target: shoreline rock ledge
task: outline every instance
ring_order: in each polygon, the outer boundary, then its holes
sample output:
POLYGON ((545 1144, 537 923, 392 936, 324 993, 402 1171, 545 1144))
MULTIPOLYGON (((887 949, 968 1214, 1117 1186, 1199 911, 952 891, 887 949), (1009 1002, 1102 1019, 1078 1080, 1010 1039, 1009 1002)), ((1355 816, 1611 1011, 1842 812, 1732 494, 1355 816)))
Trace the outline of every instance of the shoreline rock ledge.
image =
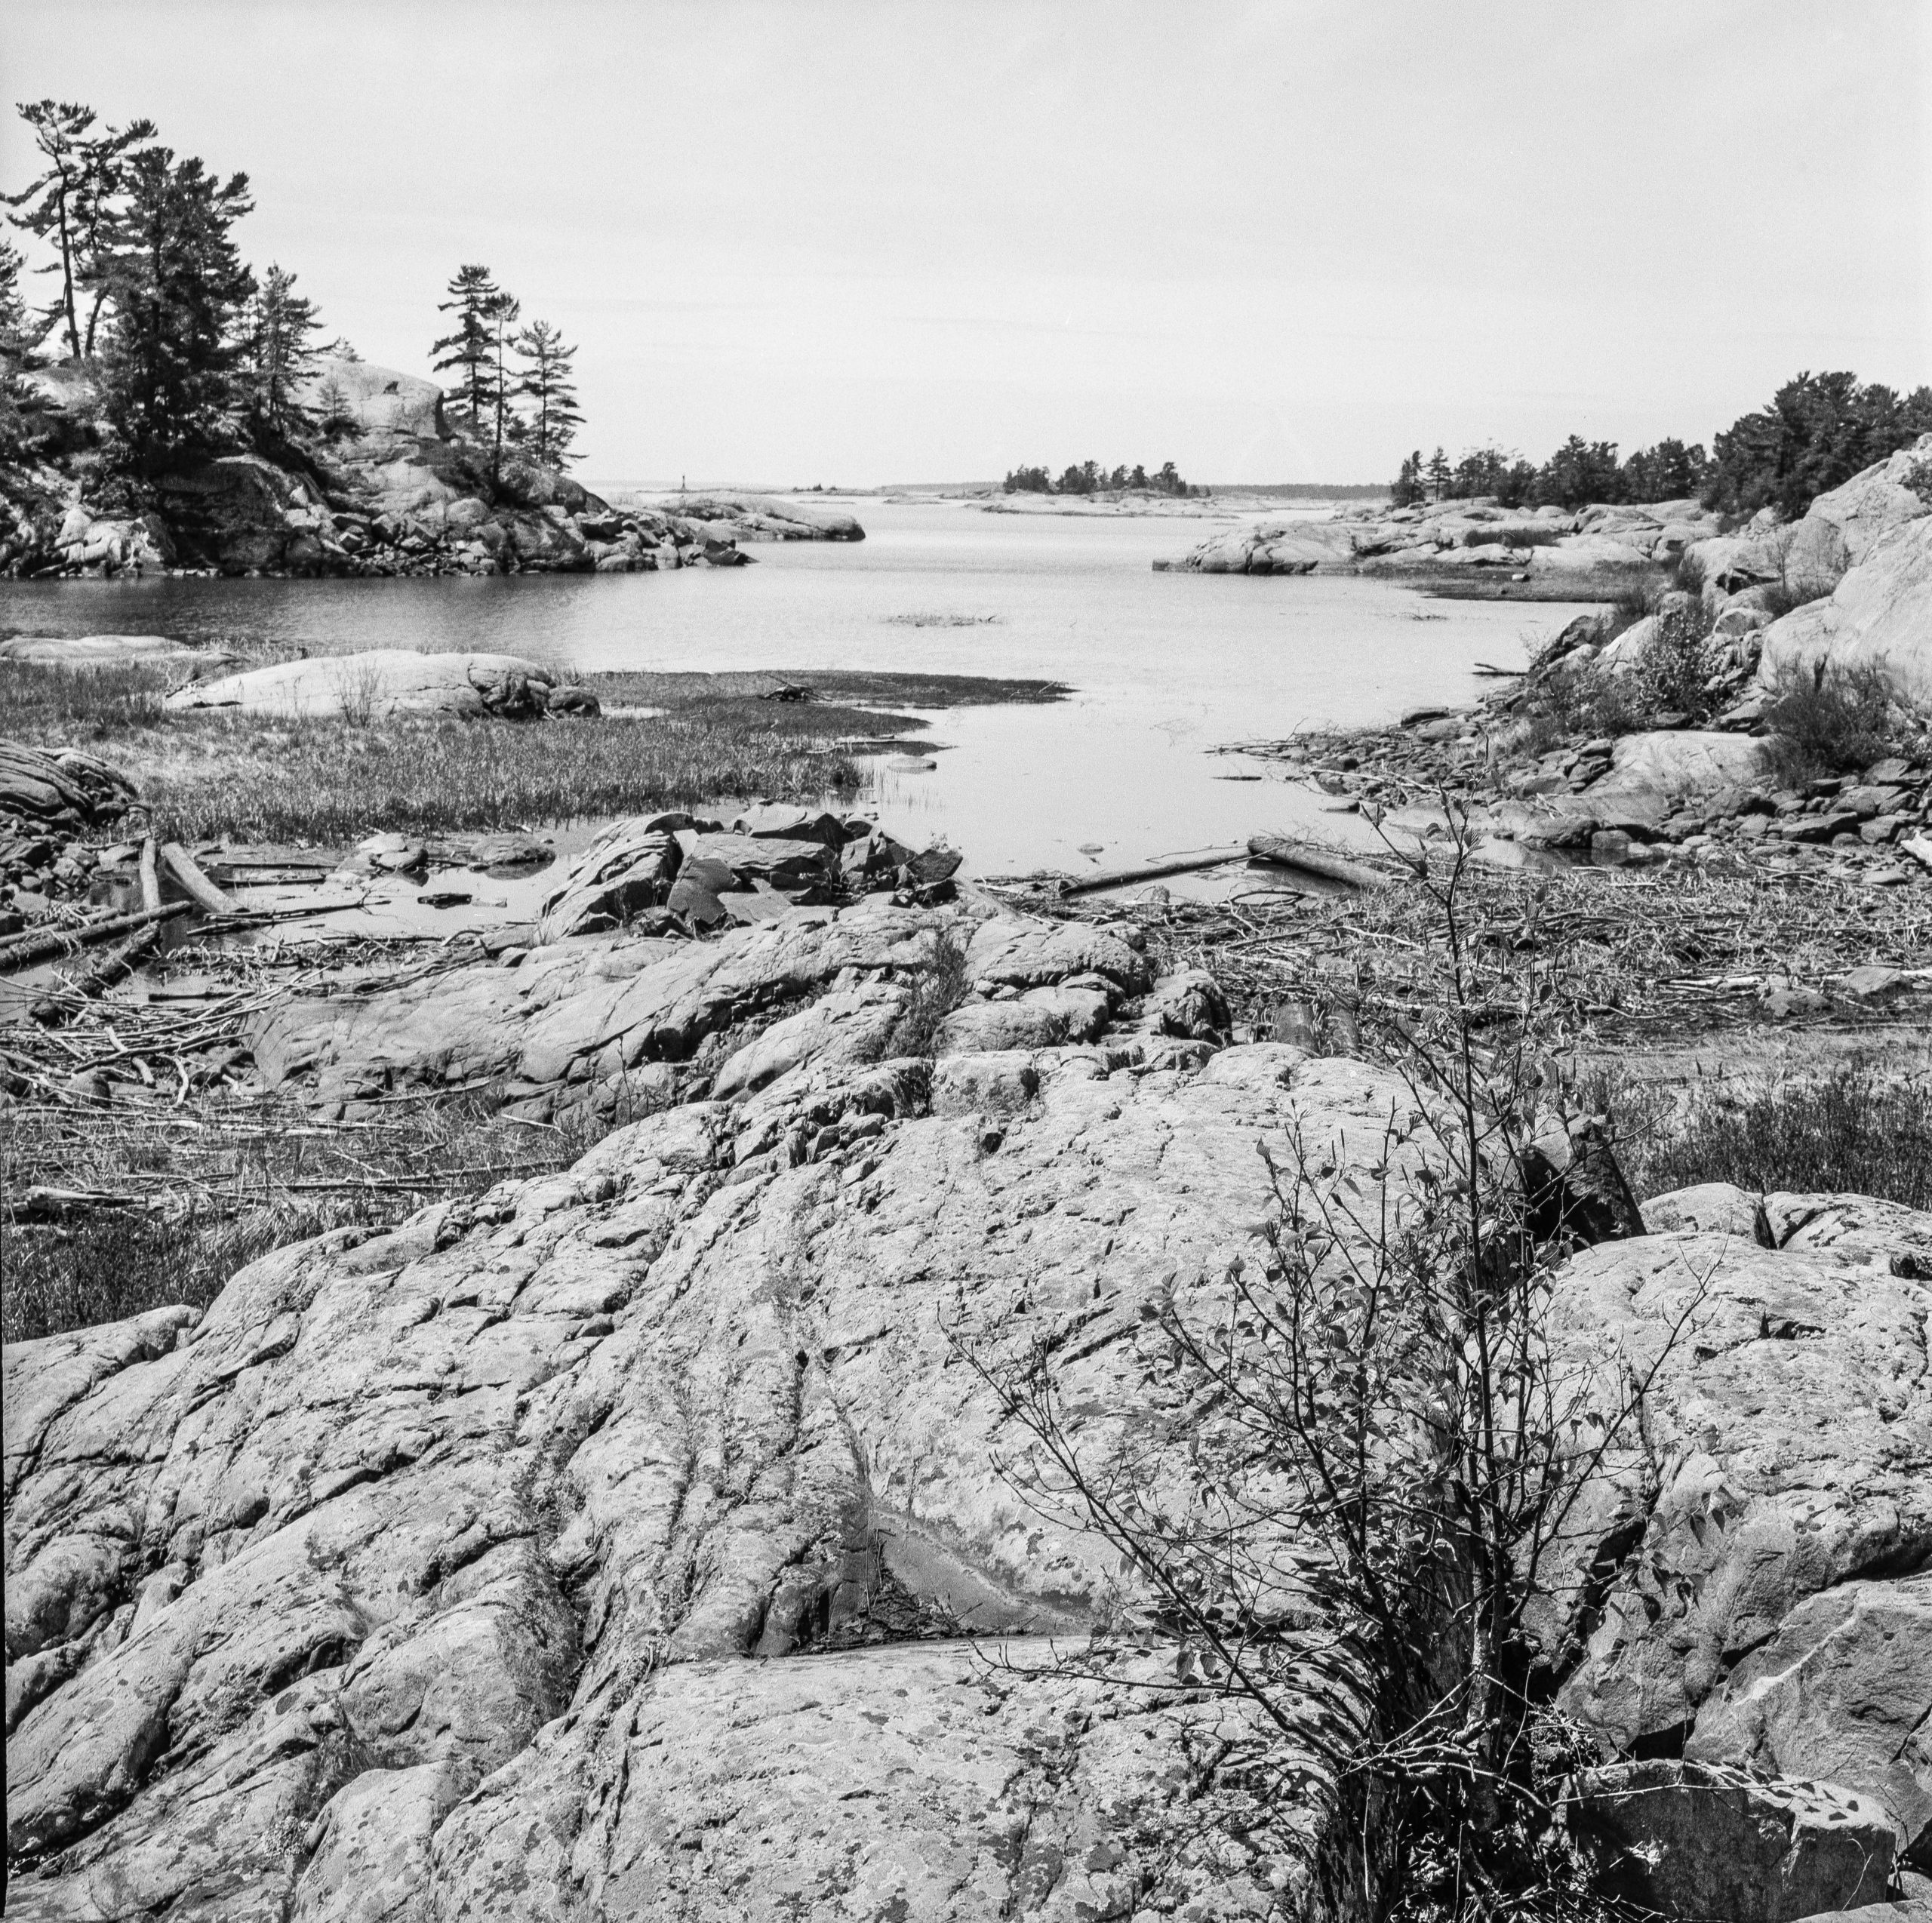
MULTIPOLYGON (((387 1234, 343 1229, 273 1253, 238 1273, 205 1314, 170 1309, 6 1351, 5 1471, 11 1918, 280 1920, 857 1919, 1365 1918, 1361 1807, 1314 1765, 1321 1744, 1363 1740, 1371 1676, 1313 1679, 1270 1740, 1310 1768, 1295 1797, 1259 1798, 1239 1765, 1258 1728, 1240 1703, 1154 1687, 1175 1672, 1160 1647, 1075 1675, 1048 1657, 1115 1606, 1115 1559, 1074 1518, 1041 1513, 999 1472, 1027 1443, 962 1350, 995 1364, 1048 1346, 1072 1445, 1184 1469, 1188 1427, 1159 1312, 1211 1318, 1275 1198, 1258 1147, 1299 1126, 1363 1185, 1359 1219, 1429 1156, 1420 1128, 1391 1151, 1387 1128, 1414 1103, 1392 1072, 1274 1042, 1227 1044, 1226 1005, 1199 971, 1159 981, 1127 928, 872 904, 798 910, 712 946, 580 936, 507 968, 451 971, 445 1019, 489 1006, 507 1075, 548 1072, 584 1101, 627 1072, 705 1068, 681 1100, 611 1132, 567 1171, 429 1208, 387 1234), (892 1052, 918 984, 941 969, 974 985, 931 1055, 892 1052), (483 991, 532 971, 521 1007, 483 991)), ((1687 1452, 1663 1492, 1617 1462, 1578 1553, 1589 1589, 1552 1597, 1550 1639, 1577 1702, 1634 1734, 1694 1721, 1700 1758, 1832 1772, 1832 1795, 1884 1805, 1873 1836, 1923 1853, 1932 1758, 1803 1734, 1834 1712, 1745 1653, 1783 1637, 1797 1663, 1911 1614, 1910 1578, 1932 1546, 1932 1397, 1922 1363, 1927 1291, 1894 1256, 1932 1244, 1932 1218, 1837 1198, 1767 1198, 1781 1247, 1689 1228, 1586 1250, 1566 1299, 1582 1352, 1654 1340, 1684 1274, 1718 1276, 1719 1338, 1668 1377, 1659 1420, 1687 1452), (1657 1531, 1675 1528, 1689 1481, 1720 1471, 1736 1484, 1747 1520, 1716 1546, 1695 1620, 1602 1607, 1601 1571, 1629 1555, 1628 1481, 1657 1531), (1824 1475, 1884 1444, 1873 1489, 1824 1475), (1805 1441, 1748 1429, 1753 1405, 1805 1441), (1698 1412, 1717 1396, 1727 1419, 1710 1440, 1698 1412)), ((1738 1209, 1698 1204, 1668 1219, 1729 1220, 1738 1209)), ((1814 1861, 1801 1887, 1847 1894, 1814 1861)))

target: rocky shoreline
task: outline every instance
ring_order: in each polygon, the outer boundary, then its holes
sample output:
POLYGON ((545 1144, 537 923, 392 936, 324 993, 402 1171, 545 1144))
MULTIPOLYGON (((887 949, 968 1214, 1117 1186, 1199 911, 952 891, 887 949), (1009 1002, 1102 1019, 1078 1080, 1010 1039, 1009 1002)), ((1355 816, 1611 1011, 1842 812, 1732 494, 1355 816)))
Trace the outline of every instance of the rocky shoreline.
POLYGON ((1654 594, 1641 619, 1614 610, 1577 618, 1543 646, 1530 669, 1469 708, 1412 709, 1397 727, 1310 734, 1289 742, 1242 744, 1241 752, 1278 760, 1407 845, 1442 831, 1444 805, 1453 806, 1482 842, 1480 857, 1503 866, 1549 866, 1552 857, 1620 866, 1729 861, 1792 879, 1827 875, 1869 887, 1922 887, 1932 880, 1932 731, 1924 703, 1932 677, 1932 435, 1819 500, 1795 526, 1681 542, 1675 558, 1691 586, 1654 594), (1844 743, 1851 767, 1806 766, 1775 727, 1778 700, 1863 676, 1890 736, 1844 743), (1639 721, 1617 734, 1598 734, 1592 717, 1609 712, 1639 721), (1807 592, 1796 606, 1776 591, 1801 569, 1807 592), (1707 718, 1663 712, 1671 699, 1697 700, 1707 718))
MULTIPOLYGON (((1589 1030, 1638 893, 1751 864, 1790 887, 1877 888, 1900 942, 1932 860, 1927 761, 1915 748, 1792 790, 1771 789, 1766 663, 1841 653, 1915 674, 1930 515, 1835 521, 1846 562, 1831 596, 1780 616, 1749 585, 1697 590, 1718 725, 1552 740, 1552 703, 1640 672, 1683 605, 1578 628, 1492 704, 1281 750, 1396 841, 1362 887, 1378 939, 1299 906, 1226 910, 1219 942, 1184 952, 1158 898, 1017 905, 853 811, 751 805, 627 816, 565 860, 504 838, 465 858, 555 865, 534 915, 433 944, 148 954, 35 978, 5 1053, 10 1115, 49 1131, 184 1117, 214 1134, 245 1103, 281 1137, 366 1144, 469 1103, 555 1155, 461 1186, 392 1177, 430 1204, 279 1239, 212 1297, 8 1345, 5 1354, 9 1916, 362 1919, 1198 1918, 1367 1922, 1396 1897, 1393 1837, 1432 1772, 1389 1762, 1399 1639, 1457 1657, 1471 1632, 1454 1609, 1363 1634, 1278 1506, 1263 1506, 1257 1553, 1297 1573, 1241 1605, 1271 1681, 1244 1692, 1055 1465, 1183 1515, 1219 1417, 1182 1335, 1209 1328, 1244 1369, 1269 1348, 1252 1308, 1288 1275, 1291 1161, 1327 1226, 1311 1260, 1362 1275, 1459 1180, 1448 1094, 1418 1066, 1447 1008, 1472 1057, 1533 1064, 1493 1103, 1531 1253, 1545 1377, 1579 1398, 1546 1439, 1572 1492, 1523 1608, 1524 1662, 1567 1849, 1604 1891, 1656 1914, 1774 1923, 1844 1912, 1921 1918, 1932 1901, 1932 1212, 1841 1189, 1702 1181, 1632 1193, 1586 1083, 1589 1030), (1577 978, 1469 1012, 1444 986, 1469 955, 1577 978), (1452 940, 1429 888, 1447 872, 1468 921, 1452 940)), ((131 784, 73 748, 0 762, 15 820, 9 872, 47 878, 36 925, 68 928, 106 876, 174 917, 246 891, 251 851, 165 848, 124 833, 131 784)), ((570 713, 534 664, 457 656, 442 694, 503 712, 570 713)), ((1679 968, 1722 969, 1757 934, 1721 911, 1678 929, 1658 926, 1679 968)), ((428 837, 369 837, 325 877, 430 881, 428 837)), ((129 1165, 121 1192, 41 1192, 45 1226, 168 1205, 129 1165)), ((1425 1343, 1403 1364, 1420 1408, 1441 1408, 1469 1365, 1425 1343)), ((1922 983, 1897 958, 1844 995, 1912 1001, 1922 983)))
MULTIPOLYGON (((0 575, 26 580, 136 577, 150 574, 365 577, 648 571, 748 563, 740 541, 863 539, 863 528, 848 513, 760 497, 709 496, 608 502, 560 472, 531 470, 492 483, 483 451, 451 429, 441 390, 432 382, 361 362, 325 361, 309 378, 313 391, 325 389, 352 432, 327 446, 289 451, 284 462, 245 452, 207 459, 154 482, 152 505, 118 511, 84 504, 79 462, 42 465, 8 478, 0 533, 0 575)), ((50 390, 72 404, 82 398, 50 381, 50 390)))

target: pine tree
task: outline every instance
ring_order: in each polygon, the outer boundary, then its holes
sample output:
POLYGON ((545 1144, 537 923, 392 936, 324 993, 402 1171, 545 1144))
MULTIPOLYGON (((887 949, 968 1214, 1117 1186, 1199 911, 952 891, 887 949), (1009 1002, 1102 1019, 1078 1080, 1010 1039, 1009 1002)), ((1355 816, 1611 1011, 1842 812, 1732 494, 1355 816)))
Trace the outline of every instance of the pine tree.
POLYGON ((251 410, 258 426, 280 438, 313 425, 313 415, 297 399, 297 392, 320 357, 311 342, 320 325, 313 303, 293 291, 296 277, 271 263, 248 309, 245 324, 246 363, 251 410))
POLYGON ((97 115, 85 104, 46 99, 19 107, 47 166, 39 177, 17 193, 1 197, 9 208, 27 210, 12 215, 14 224, 50 243, 57 257, 46 270, 60 274, 60 292, 43 312, 48 329, 60 328, 72 358, 92 357, 100 309, 108 295, 108 270, 129 152, 153 141, 153 123, 140 119, 121 129, 90 134, 97 115), (84 341, 79 325, 80 296, 84 289, 94 294, 84 341))
POLYGON ((515 415, 507 357, 514 338, 513 330, 520 315, 520 301, 500 291, 488 305, 485 317, 490 331, 490 375, 494 431, 491 469, 492 480, 500 479, 505 439, 518 438, 521 425, 515 415))
POLYGON ((81 349, 75 297, 78 201, 88 168, 87 133, 96 118, 93 109, 78 103, 60 103, 48 99, 20 105, 20 115, 32 131, 35 146, 47 163, 45 172, 18 192, 5 197, 9 208, 26 208, 26 212, 13 216, 14 224, 54 245, 58 257, 53 267, 60 275, 60 291, 45 312, 49 327, 59 326, 65 334, 71 356, 79 358, 81 349))
POLYGON ((128 458, 140 470, 152 472, 180 453, 213 443, 242 398, 238 371, 245 350, 238 324, 256 283, 235 248, 230 230, 253 208, 246 175, 238 174, 223 183, 208 174, 198 158, 179 162, 168 149, 149 146, 129 156, 126 169, 125 245, 109 263, 107 293, 115 309, 100 363, 103 411, 128 458))
POLYGON ((1426 491, 1423 480, 1423 459, 1418 449, 1401 462, 1396 481, 1391 485, 1390 497, 1392 506, 1399 509, 1417 505, 1425 498, 1426 491))
POLYGON ((515 337, 514 345, 526 365, 515 391, 532 404, 528 442, 538 463, 561 469, 572 457, 568 451, 583 419, 578 412, 572 365, 577 349, 565 344, 559 331, 541 320, 534 322, 515 337))
POLYGON ((457 413, 472 432, 480 432, 491 414, 497 399, 492 386, 493 309, 503 297, 485 266, 466 263, 447 285, 450 299, 438 304, 438 310, 456 315, 453 331, 432 344, 435 370, 458 369, 460 377, 456 389, 457 413))
POLYGON ((118 130, 112 130, 88 147, 88 165, 76 202, 78 246, 77 283, 91 294, 87 324, 82 344, 82 358, 91 361, 96 354, 100 325, 109 297, 112 261, 125 238, 125 195, 129 155, 153 143, 156 131, 153 122, 140 118, 118 130))
POLYGON ((1426 469, 1427 477, 1432 497, 1438 502, 1444 498, 1452 479, 1452 470, 1442 448, 1439 445, 1429 458, 1426 469))
POLYGON ((23 264, 20 254, 11 242, 0 238, 0 460, 17 460, 24 452, 32 422, 42 411, 39 395, 26 376, 33 362, 33 349, 37 334, 27 315, 19 282, 23 264))

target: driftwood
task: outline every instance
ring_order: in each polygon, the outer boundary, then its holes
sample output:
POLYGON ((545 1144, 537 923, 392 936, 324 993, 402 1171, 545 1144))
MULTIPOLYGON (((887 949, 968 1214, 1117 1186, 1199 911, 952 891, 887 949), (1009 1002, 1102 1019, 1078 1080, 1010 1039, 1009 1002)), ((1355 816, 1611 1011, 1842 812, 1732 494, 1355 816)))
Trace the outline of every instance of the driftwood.
POLYGON ((81 949, 188 912, 195 904, 183 902, 169 904, 158 909, 106 917, 62 930, 39 932, 0 945, 0 973, 53 957, 76 952, 81 949))
POLYGON ((1297 869, 1356 888, 1375 888, 1387 885, 1392 878, 1381 872, 1278 834, 1262 833, 1250 837, 1245 852, 1255 860, 1297 869))
POLYGON ((157 945, 161 930, 157 923, 137 931, 128 941, 95 962, 86 972, 63 986, 63 991, 44 996, 31 1007, 29 1014, 36 1022, 52 1024, 72 1011, 73 1004, 96 998, 129 975, 157 945))
POLYGON ((238 912, 235 901, 211 882, 181 844, 171 842, 161 847, 160 857, 180 886, 202 907, 218 915, 232 915, 238 912))
POLYGON ((152 835, 144 838, 140 860, 140 875, 143 909, 151 912, 158 910, 163 904, 159 880, 157 845, 152 835))
POLYGON ((1179 874, 1207 870, 1244 857, 1248 851, 1239 846, 1220 848, 1126 869, 1105 871, 1080 876, 1060 884, 1058 891, 1063 897, 1082 894, 1179 874))

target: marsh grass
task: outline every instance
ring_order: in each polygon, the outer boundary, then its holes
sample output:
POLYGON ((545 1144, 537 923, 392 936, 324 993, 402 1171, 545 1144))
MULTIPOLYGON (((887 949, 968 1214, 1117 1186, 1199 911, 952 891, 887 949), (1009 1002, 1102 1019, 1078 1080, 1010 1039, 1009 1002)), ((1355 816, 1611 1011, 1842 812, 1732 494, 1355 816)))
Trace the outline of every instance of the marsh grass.
POLYGON ((221 721, 198 740, 197 765, 134 767, 159 826, 180 839, 337 843, 377 831, 429 832, 535 826, 594 815, 637 812, 753 795, 801 798, 858 786, 860 771, 841 745, 825 737, 749 727, 728 718, 675 714, 649 718, 528 723, 497 721, 260 725, 221 721))

